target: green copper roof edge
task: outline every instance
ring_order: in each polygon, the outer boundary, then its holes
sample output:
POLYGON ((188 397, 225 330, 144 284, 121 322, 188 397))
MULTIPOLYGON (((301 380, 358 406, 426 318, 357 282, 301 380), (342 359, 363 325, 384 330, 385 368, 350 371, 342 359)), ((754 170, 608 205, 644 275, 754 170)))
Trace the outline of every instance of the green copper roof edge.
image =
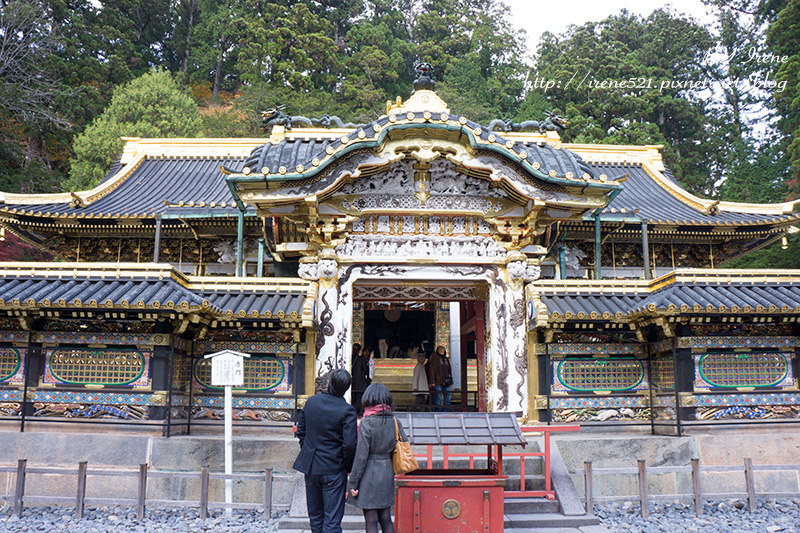
MULTIPOLYGON (((544 181, 561 185, 585 188, 595 188, 618 191, 622 191, 622 184, 613 183, 597 183, 587 182, 581 179, 573 179, 558 177, 552 177, 534 168, 529 162, 504 146, 485 141, 476 142, 474 131, 464 125, 420 123, 390 124, 382 128, 375 139, 356 139, 345 148, 333 153, 326 163, 312 169, 307 172, 272 175, 250 175, 238 174, 230 175, 225 178, 230 187, 240 183, 253 183, 273 181, 296 181, 312 177, 326 168, 335 160, 339 159, 354 150, 364 148, 377 148, 383 143, 388 132, 395 129, 418 129, 422 127, 450 131, 459 131, 466 134, 472 147, 488 149, 506 157, 519 164, 531 175, 544 181)), ((240 201, 238 194, 234 194, 238 205, 240 201)))

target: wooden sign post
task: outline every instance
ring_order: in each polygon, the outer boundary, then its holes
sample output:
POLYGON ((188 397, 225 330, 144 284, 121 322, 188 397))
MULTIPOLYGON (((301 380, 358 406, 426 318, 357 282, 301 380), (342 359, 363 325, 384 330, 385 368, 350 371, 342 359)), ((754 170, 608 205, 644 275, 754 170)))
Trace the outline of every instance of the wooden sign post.
MULTIPOLYGON (((225 474, 229 476, 233 474, 232 420, 232 387, 241 387, 244 383, 244 358, 251 355, 231 350, 225 350, 206 355, 206 359, 211 359, 211 384, 215 387, 224 386, 224 440, 225 474)), ((232 504, 232 479, 228 478, 225 482, 225 504, 232 504)), ((232 517, 232 507, 226 507, 226 517, 232 517)))

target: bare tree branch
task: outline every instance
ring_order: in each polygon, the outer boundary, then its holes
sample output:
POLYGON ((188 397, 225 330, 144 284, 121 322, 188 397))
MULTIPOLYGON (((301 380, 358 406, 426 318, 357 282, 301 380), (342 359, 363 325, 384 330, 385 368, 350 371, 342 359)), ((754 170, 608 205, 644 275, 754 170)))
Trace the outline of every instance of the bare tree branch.
POLYGON ((58 127, 65 127, 69 125, 68 121, 53 109, 52 103, 55 98, 63 94, 63 90, 46 69, 47 57, 57 52, 58 40, 42 3, 35 1, 16 0, 9 2, 4 1, 0 11, 0 110, 29 125, 38 126, 45 124, 58 127))

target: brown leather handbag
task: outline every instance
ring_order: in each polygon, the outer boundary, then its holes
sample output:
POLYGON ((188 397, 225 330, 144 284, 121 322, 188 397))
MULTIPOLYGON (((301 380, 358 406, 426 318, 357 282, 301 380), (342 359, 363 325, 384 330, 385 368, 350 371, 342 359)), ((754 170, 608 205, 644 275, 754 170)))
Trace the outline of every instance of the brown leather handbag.
POLYGON ((402 442, 397 421, 395 418, 396 445, 392 455, 392 461, 395 474, 404 474, 419 469, 419 465, 409 442, 402 442))

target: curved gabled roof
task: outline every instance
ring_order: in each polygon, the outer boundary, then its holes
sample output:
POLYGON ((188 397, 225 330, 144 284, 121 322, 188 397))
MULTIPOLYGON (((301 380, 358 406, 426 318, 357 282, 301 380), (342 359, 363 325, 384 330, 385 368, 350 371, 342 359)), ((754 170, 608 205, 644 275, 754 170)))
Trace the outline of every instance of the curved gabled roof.
POLYGON ((719 203, 695 199, 684 190, 676 191, 677 186, 672 183, 673 187, 666 187, 659 181, 640 163, 590 163, 589 166, 599 175, 605 175, 614 180, 627 176, 623 189, 609 204, 602 215, 614 214, 635 216, 641 220, 652 224, 729 226, 738 225, 757 225, 783 223, 800 218, 800 213, 791 213, 791 204, 782 204, 789 213, 767 212, 766 206, 761 206, 763 212, 759 213, 743 204, 727 203, 725 210, 719 209, 719 203))
POLYGON ((592 169, 584 163, 581 157, 570 150, 555 147, 540 140, 514 140, 510 137, 504 137, 472 121, 442 113, 435 119, 430 111, 388 115, 334 138, 310 131, 305 137, 300 129, 292 137, 266 143, 256 148, 240 167, 226 166, 226 171, 238 175, 229 179, 236 182, 246 182, 249 175, 254 175, 250 181, 293 181, 312 178, 338 159, 360 150, 378 148, 393 130, 424 129, 428 131, 445 130, 452 132, 474 148, 492 151, 509 156, 537 178, 562 184, 583 186, 587 181, 598 181, 592 169))
POLYGON ((31 216, 82 218, 146 218, 167 212, 171 207, 203 207, 216 208, 215 212, 237 212, 229 191, 219 171, 222 164, 240 164, 244 160, 238 157, 220 158, 179 158, 145 157, 130 174, 127 178, 110 191, 84 206, 80 206, 72 199, 59 203, 41 203, 0 205, 0 212, 31 216))
POLYGON ((354 129, 275 128, 269 139, 129 139, 120 162, 100 185, 86 192, 31 195, 0 193, 0 218, 16 219, 35 226, 42 219, 102 219, 149 218, 169 212, 208 216, 233 215, 239 201, 237 188, 249 188, 251 192, 285 190, 294 195, 330 189, 337 177, 320 178, 336 163, 351 158, 373 170, 385 162, 375 151, 388 136, 396 140, 409 136, 454 139, 479 155, 471 162, 463 162, 466 172, 488 178, 483 159, 490 153, 508 162, 514 172, 550 189, 572 187, 578 191, 588 188, 602 194, 611 191, 609 205, 602 211, 602 221, 620 217, 662 225, 715 227, 715 231, 726 226, 788 226, 800 219, 799 202, 767 205, 729 203, 698 198, 678 186, 661 162, 657 146, 562 144, 556 133, 494 132, 466 118, 451 115, 443 102, 431 91, 418 91, 404 104, 391 107, 382 118, 354 129), (625 184, 614 181, 628 174, 625 184))
POLYGON ((140 265, 116 277, 102 268, 95 270, 74 264, 49 268, 45 265, 0 264, 0 307, 14 306, 67 308, 81 308, 85 307, 127 309, 155 309, 195 311, 202 309, 217 311, 212 304, 190 291, 172 276, 165 277, 146 270, 140 265))

